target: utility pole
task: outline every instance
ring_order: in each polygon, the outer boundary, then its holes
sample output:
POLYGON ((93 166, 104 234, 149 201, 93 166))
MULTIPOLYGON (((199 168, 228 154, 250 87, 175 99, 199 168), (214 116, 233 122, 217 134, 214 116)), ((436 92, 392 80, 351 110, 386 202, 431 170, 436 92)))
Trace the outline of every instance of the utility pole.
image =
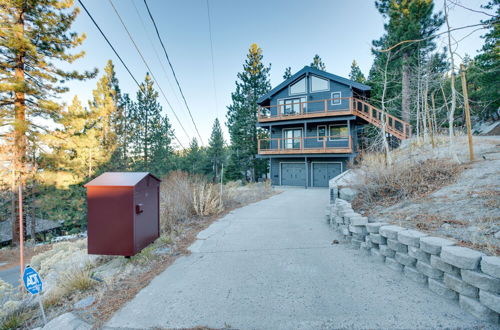
POLYGON ((19 230, 20 247, 20 275, 21 281, 22 283, 22 279, 24 270, 24 236, 23 215, 23 207, 22 186, 22 182, 20 177, 19 182, 18 194, 19 212, 19 225, 20 231, 19 230))
POLYGON ((470 160, 473 161, 474 159, 474 154, 472 137, 471 126, 470 112, 468 96, 467 85, 465 71, 466 69, 464 64, 460 64, 462 85, 464 100, 466 124, 468 137, 469 150, 470 156, 470 160))

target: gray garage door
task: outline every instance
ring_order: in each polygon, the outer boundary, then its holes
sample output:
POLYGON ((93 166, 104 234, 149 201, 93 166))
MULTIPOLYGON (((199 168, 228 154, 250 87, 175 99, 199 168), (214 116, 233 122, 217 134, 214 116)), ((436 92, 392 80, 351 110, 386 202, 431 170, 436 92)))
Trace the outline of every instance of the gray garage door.
POLYGON ((312 163, 313 173, 313 187, 328 187, 329 180, 334 177, 341 173, 341 163, 312 163))
POLYGON ((281 163, 281 185, 300 186, 305 186, 306 179, 305 170, 305 163, 281 163))

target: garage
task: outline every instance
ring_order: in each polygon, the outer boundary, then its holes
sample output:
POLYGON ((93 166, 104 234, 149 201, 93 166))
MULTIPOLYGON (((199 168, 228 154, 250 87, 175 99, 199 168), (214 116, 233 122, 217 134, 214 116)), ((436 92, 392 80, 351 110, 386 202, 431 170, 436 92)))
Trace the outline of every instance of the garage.
POLYGON ((282 162, 281 165, 281 185, 298 186, 305 186, 306 182, 306 171, 304 162, 300 163, 290 163, 282 162))
POLYGON ((329 180, 338 175, 342 172, 342 164, 339 162, 312 162, 312 182, 314 187, 328 187, 329 180))

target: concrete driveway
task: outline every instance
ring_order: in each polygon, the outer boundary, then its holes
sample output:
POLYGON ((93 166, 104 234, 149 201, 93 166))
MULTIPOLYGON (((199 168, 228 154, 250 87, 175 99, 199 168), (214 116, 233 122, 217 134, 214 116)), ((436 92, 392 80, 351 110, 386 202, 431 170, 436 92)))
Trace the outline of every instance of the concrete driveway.
POLYGON ((191 247, 192 254, 181 258, 159 275, 132 300, 116 313, 106 325, 111 328, 191 328, 197 326, 206 326, 212 328, 264 329, 402 328, 429 328, 491 326, 478 321, 461 310, 457 303, 450 302, 367 257, 343 245, 331 244, 336 237, 324 220, 324 211, 328 198, 327 189, 287 189, 282 193, 266 200, 235 210, 199 234, 198 239, 191 247))

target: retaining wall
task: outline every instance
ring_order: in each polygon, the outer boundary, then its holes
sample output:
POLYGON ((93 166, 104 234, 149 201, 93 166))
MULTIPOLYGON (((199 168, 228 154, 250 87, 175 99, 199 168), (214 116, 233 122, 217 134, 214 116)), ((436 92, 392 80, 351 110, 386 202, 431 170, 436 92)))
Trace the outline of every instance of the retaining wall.
POLYGON ((330 192, 331 201, 326 210, 326 218, 332 228, 342 234, 347 243, 371 256, 406 277, 421 284, 442 297, 452 300, 457 300, 462 308, 478 318, 498 324, 500 309, 500 257, 487 256, 479 251, 455 245, 453 240, 430 236, 421 232, 381 222, 369 222, 367 218, 360 215, 353 210, 350 203, 342 199, 336 198, 336 191, 330 192))

